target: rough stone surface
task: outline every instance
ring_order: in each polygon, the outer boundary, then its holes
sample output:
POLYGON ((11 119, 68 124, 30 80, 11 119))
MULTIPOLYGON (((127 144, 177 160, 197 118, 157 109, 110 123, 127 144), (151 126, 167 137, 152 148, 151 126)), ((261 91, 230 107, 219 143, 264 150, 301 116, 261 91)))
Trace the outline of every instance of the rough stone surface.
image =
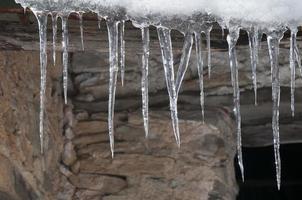
POLYGON ((1 81, 0 86, 0 111, 0 164, 0 199, 31 200, 40 199, 51 200, 56 199, 56 194, 59 189, 61 180, 61 175, 58 169, 60 159, 63 145, 62 128, 62 116, 61 91, 56 89, 60 82, 58 79, 59 68, 49 68, 47 84, 47 96, 45 126, 45 154, 44 159, 40 153, 39 126, 39 82, 40 77, 39 64, 39 56, 38 52, 9 51, 11 52, 0 51, 0 77, 1 81))
MULTIPOLYGON (((145 140, 142 121, 140 113, 128 113, 127 121, 116 127, 115 141, 115 156, 112 160, 109 146, 107 133, 97 133, 103 136, 103 140, 97 140, 95 134, 86 134, 86 140, 76 140, 79 135, 75 137, 77 152, 77 157, 80 163, 79 174, 70 178, 71 183, 77 187, 76 195, 80 199, 90 199, 93 195, 97 199, 129 199, 193 199, 208 199, 215 193, 218 199, 234 199, 237 191, 236 183, 234 179, 233 162, 234 149, 233 147, 234 137, 232 133, 233 127, 232 121, 223 110, 216 109, 208 113, 207 124, 195 120, 201 117, 199 112, 183 112, 181 117, 180 128, 182 135, 182 145, 179 150, 175 143, 168 111, 155 111, 150 114, 150 137, 145 140)), ((79 129, 77 130, 89 133, 95 128, 91 126, 92 128, 79 129)))

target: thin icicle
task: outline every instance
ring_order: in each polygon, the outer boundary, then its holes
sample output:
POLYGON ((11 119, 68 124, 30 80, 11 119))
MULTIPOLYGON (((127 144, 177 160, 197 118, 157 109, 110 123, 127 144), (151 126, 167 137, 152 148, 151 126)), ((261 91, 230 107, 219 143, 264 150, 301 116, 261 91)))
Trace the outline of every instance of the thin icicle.
POLYGON ((200 102, 202 113, 202 119, 204 123, 204 97, 203 74, 203 62, 201 46, 201 37, 200 33, 196 33, 196 32, 194 33, 195 37, 195 45, 196 49, 197 65, 199 79, 200 95, 200 102))
POLYGON ((63 83, 64 97, 64 101, 66 105, 67 103, 67 99, 68 81, 68 47, 69 43, 68 30, 68 18, 69 14, 64 14, 61 16, 62 22, 62 28, 63 32, 62 33, 62 40, 63 58, 63 83))
POLYGON ((260 31, 262 30, 258 30, 258 50, 261 50, 262 46, 262 44, 263 32, 260 31))
POLYGON ((190 57, 193 44, 193 34, 189 32, 186 32, 184 36, 184 42, 182 51, 182 55, 181 57, 179 66, 176 79, 176 90, 177 96, 179 93, 179 89, 180 91, 181 84, 185 75, 185 73, 187 70, 190 57))
POLYGON ((52 13, 52 21, 53 37, 53 62, 54 66, 56 62, 56 49, 57 33, 57 20, 58 18, 57 13, 52 13))
POLYGON ((291 84, 290 82, 291 88, 291 107, 292 117, 294 117, 295 111, 295 72, 295 63, 296 59, 295 52, 295 47, 297 31, 297 28, 291 28, 290 31, 291 31, 290 46, 290 70, 291 84))
POLYGON ((223 26, 221 29, 222 38, 223 40, 225 36, 225 32, 223 26))
MULTIPOLYGON (((294 51, 295 61, 296 61, 301 75, 302 77, 302 73, 301 58, 300 53, 297 43, 297 38, 296 40, 297 35, 297 31, 296 34, 295 33, 293 41, 294 51)), ((297 29, 296 27, 295 29, 297 29)))
POLYGON ((141 27, 142 37, 143 46, 142 65, 142 77, 141 81, 142 87, 142 110, 144 126, 145 133, 145 137, 147 138, 149 134, 149 119, 148 115, 149 111, 149 107, 148 88, 148 77, 149 57, 149 41, 150 43, 149 36, 149 27, 143 27, 142 29, 141 27))
POLYGON ((119 30, 120 32, 120 59, 121 75, 121 80, 122 86, 124 86, 124 82, 125 66, 125 42, 124 37, 125 25, 125 21, 121 21, 121 26, 119 30))
POLYGON ((212 29, 212 25, 211 25, 206 29, 205 33, 207 42, 207 48, 208 52, 207 54, 208 70, 208 76, 210 80, 211 76, 211 43, 210 34, 212 29))
POLYGON ((230 26, 229 31, 229 33, 227 37, 227 40, 229 48, 229 56, 231 73, 231 77, 233 89, 234 112, 236 119, 237 144, 237 157, 239 166, 241 171, 242 179, 244 182, 244 169, 242 153, 241 131, 241 123, 240 102, 240 95, 239 84, 238 71, 238 67, 236 51, 236 44, 239 37, 239 27, 235 26, 230 26))
POLYGON ((99 31, 101 29, 101 25, 102 17, 98 16, 98 25, 99 31))
POLYGON ((281 169, 280 148, 279 126, 279 116, 280 94, 280 84, 279 77, 280 79, 278 58, 279 54, 279 43, 283 36, 283 32, 279 31, 279 32, 274 31, 268 34, 267 35, 267 39, 269 51, 271 67, 272 89, 272 99, 273 103, 272 114, 273 114, 272 121, 273 136, 274 148, 275 161, 276 169, 276 177, 278 190, 280 190, 281 180, 281 169))
POLYGON ((41 75, 40 80, 40 102, 39 127, 40 145, 40 149, 42 156, 44 153, 44 122, 45 102, 46 83, 47 71, 47 17, 48 17, 47 13, 43 12, 34 12, 35 15, 38 21, 39 30, 40 46, 40 71, 41 75))
POLYGON ((109 82, 109 92, 108 113, 108 125, 109 133, 110 145, 112 157, 114 156, 114 114, 115 100, 116 86, 118 70, 118 26, 119 22, 110 18, 106 20, 108 32, 109 50, 109 58, 110 64, 109 71, 110 75, 109 82))
POLYGON ((175 84, 174 73, 172 45, 170 31, 171 33, 171 30, 167 28, 163 27, 158 27, 157 29, 162 55, 163 64, 165 73, 165 76, 167 88, 169 94, 172 123, 174 135, 177 143, 180 148, 180 141, 179 126, 178 122, 177 105, 177 96, 175 84))
POLYGON ((259 41, 258 36, 258 29, 254 27, 251 28, 251 29, 247 31, 249 40, 250 56, 252 73, 252 77, 254 90, 254 97, 255 105, 257 105, 257 72, 258 56, 259 44, 258 46, 259 41))
POLYGON ((83 23, 83 12, 79 12, 78 14, 79 18, 80 28, 81 42, 82 51, 84 51, 84 38, 83 23))

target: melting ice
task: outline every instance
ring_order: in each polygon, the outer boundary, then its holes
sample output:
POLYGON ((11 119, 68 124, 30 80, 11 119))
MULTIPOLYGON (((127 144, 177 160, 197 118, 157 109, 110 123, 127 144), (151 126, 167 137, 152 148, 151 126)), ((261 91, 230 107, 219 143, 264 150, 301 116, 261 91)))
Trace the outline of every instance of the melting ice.
POLYGON ((280 189, 281 179, 281 160, 279 150, 280 146, 279 133, 279 113, 280 91, 278 58, 279 50, 279 43, 285 30, 289 29, 291 33, 290 47, 291 95, 291 104, 292 116, 294 112, 295 70, 297 65, 302 75, 301 60, 296 40, 297 26, 302 22, 302 0, 272 0, 268 1, 258 0, 231 0, 227 1, 215 0, 187 0, 184 4, 183 0, 57 0, 15 0, 24 7, 30 7, 39 22, 40 46, 41 88, 40 93, 40 131, 41 151, 43 155, 44 144, 44 112, 47 58, 47 36, 47 15, 52 15, 53 31, 53 63, 56 59, 56 44, 57 22, 59 16, 62 20, 63 79, 64 97, 65 103, 67 103, 68 61, 68 30, 67 25, 69 13, 75 12, 79 14, 82 50, 84 50, 83 29, 83 13, 89 11, 95 12, 98 16, 99 21, 104 18, 107 23, 109 43, 109 57, 110 63, 109 70, 110 74, 109 85, 108 120, 109 133, 112 156, 114 155, 114 103, 118 72, 120 69, 122 86, 124 84, 125 58, 124 26, 126 20, 131 20, 136 27, 141 29, 143 50, 142 57, 142 113, 146 138, 148 134, 148 69, 149 47, 149 26, 154 25, 157 29, 162 55, 165 78, 170 101, 170 106, 173 130, 177 145, 181 143, 178 124, 177 107, 178 94, 187 69, 194 41, 195 43, 200 91, 200 100, 202 116, 204 116, 204 93, 203 88, 204 64, 201 53, 200 36, 205 33, 207 41, 207 62, 209 78, 211 73, 211 59, 210 36, 213 22, 217 22, 221 25, 224 35, 224 29, 229 29, 227 40, 229 47, 229 57, 233 90, 234 112, 236 118, 237 150, 238 161, 244 180, 244 171, 241 146, 241 132, 240 93, 238 79, 238 67, 236 55, 236 45, 241 29, 247 31, 249 39, 251 66, 251 73, 255 95, 255 104, 257 104, 257 86, 256 69, 258 62, 258 49, 263 33, 267 34, 267 39, 270 58, 272 83, 272 99, 273 103, 272 120, 273 139, 275 159, 277 185, 280 189), (184 34, 184 41, 181 59, 178 70, 175 77, 170 30, 175 29, 184 34))

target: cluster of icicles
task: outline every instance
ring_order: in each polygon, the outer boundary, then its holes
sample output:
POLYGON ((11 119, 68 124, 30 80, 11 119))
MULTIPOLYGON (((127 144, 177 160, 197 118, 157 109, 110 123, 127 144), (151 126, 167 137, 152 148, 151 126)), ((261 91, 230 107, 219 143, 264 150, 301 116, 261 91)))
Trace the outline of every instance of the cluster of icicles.
MULTIPOLYGON (((148 76, 149 41, 149 26, 152 25, 157 28, 161 51, 166 82, 170 103, 171 116, 174 136, 179 147, 181 142, 179 130, 177 108, 177 101, 179 92, 185 73, 187 69, 193 44, 195 42, 200 92, 200 100, 202 116, 204 119, 204 106, 203 71, 204 66, 201 45, 201 34, 205 33, 207 41, 208 59, 208 64, 209 77, 211 70, 210 34, 214 21, 219 23, 223 29, 228 29, 228 33, 227 40, 229 48, 229 57, 233 90, 234 112, 236 117, 237 149, 238 162, 241 170, 243 181, 244 179, 244 171, 241 144, 241 126, 240 103, 240 93, 238 79, 238 67, 236 55, 236 44, 239 37, 239 32, 241 28, 247 31, 249 40, 252 77, 255 95, 255 104, 257 104, 257 89, 256 68, 258 61, 258 51, 260 42, 263 34, 267 34, 267 40, 270 58, 271 69, 273 110, 272 117, 273 140, 274 148, 276 171, 277 185, 280 189, 281 175, 281 165, 279 148, 280 144, 279 137, 279 113, 280 91, 278 58, 279 50, 279 43, 283 36, 283 33, 287 30, 286 26, 275 26, 270 28, 266 28, 253 24, 244 27, 238 23, 231 20, 227 23, 217 19, 209 15, 197 15, 193 20, 183 20, 180 18, 167 18, 152 20, 148 18, 132 17, 122 12, 115 11, 110 14, 102 15, 98 13, 99 22, 104 18, 106 21, 108 32, 110 65, 109 70, 110 74, 109 85, 108 118, 108 122, 110 145, 112 156, 114 155, 114 109, 116 88, 118 72, 120 68, 122 85, 124 83, 125 61, 125 52, 124 29, 126 20, 131 20, 134 26, 141 29, 143 53, 142 54, 142 77, 141 81, 142 95, 142 112, 145 132, 145 136, 148 137, 148 76), (184 36, 184 41, 181 60, 175 77, 171 37, 171 29, 178 29, 184 36)), ((55 63, 55 57, 57 25, 58 18, 61 18, 62 24, 63 80, 64 96, 65 103, 67 103, 68 55, 68 32, 67 25, 70 12, 39 11, 32 9, 38 21, 39 26, 40 44, 41 87, 40 94, 40 130, 41 152, 43 155, 44 125, 43 126, 44 115, 47 56, 47 25, 48 15, 52 16, 53 32, 53 60, 55 63)), ((300 56, 296 40, 297 31, 297 26, 287 27, 291 30, 290 49, 291 93, 291 105, 292 115, 294 115, 295 69, 297 64, 301 72, 300 56)), ((84 49, 83 36, 83 12, 77 12, 79 16, 82 48, 84 49)))

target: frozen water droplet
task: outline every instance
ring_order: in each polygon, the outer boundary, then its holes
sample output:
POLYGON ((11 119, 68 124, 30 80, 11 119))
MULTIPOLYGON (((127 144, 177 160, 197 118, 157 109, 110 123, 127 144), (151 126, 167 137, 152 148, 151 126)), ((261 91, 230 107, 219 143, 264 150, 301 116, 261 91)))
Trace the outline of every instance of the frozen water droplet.
POLYGON ((61 15, 62 23, 62 31, 63 29, 62 36, 62 40, 63 58, 63 83, 64 97, 64 101, 66 105, 67 103, 67 99, 68 81, 68 48, 69 44, 68 27, 68 21, 69 13, 67 14, 63 14, 61 15))
POLYGON ((82 51, 84 51, 84 38, 83 23, 83 12, 78 12, 80 27, 80 31, 81 39, 81 43, 82 51))
POLYGON ((294 117, 295 111, 295 72, 295 65, 296 57, 295 50, 296 44, 297 28, 291 28, 290 48, 290 70, 291 84, 290 82, 291 88, 291 107, 292 117, 294 117))
POLYGON ((47 17, 48 17, 47 13, 38 11, 34 11, 34 13, 38 21, 39 30, 40 46, 40 70, 41 74, 40 79, 40 106, 39 123, 39 127, 40 145, 40 149, 42 156, 44 153, 44 123, 45 103, 46 84, 47 70, 47 17))
POLYGON ((229 33, 227 37, 227 40, 229 48, 229 56, 231 73, 231 77, 233 89, 233 94, 234 108, 235 112, 234 112, 236 119, 237 144, 237 157, 239 166, 241 171, 242 179, 244 182, 244 169, 242 153, 241 131, 241 124, 240 103, 240 94, 239 85, 238 68, 236 50, 236 44, 239 37, 239 31, 240 31, 239 27, 235 25, 231 25, 229 28, 229 33))
POLYGON ((203 62, 201 46, 201 37, 200 33, 196 33, 196 32, 194 33, 195 37, 195 45, 196 49, 197 65, 199 81, 200 93, 200 103, 202 111, 202 119, 204 123, 204 97, 203 74, 203 62))
POLYGON ((125 67, 125 42, 124 38, 125 26, 125 21, 121 21, 121 25, 119 30, 120 32, 120 58, 121 74, 121 80, 122 86, 124 85, 124 81, 125 67))
POLYGON ((210 34, 213 26, 211 25, 210 24, 208 28, 207 26, 205 33, 207 42, 207 47, 208 53, 207 53, 208 69, 208 77, 211 78, 211 43, 210 34))
POLYGON ((259 47, 258 43, 259 41, 258 37, 259 35, 258 28, 254 27, 251 27, 251 29, 247 30, 249 40, 250 56, 251 62, 252 76, 254 91, 254 95, 255 105, 257 105, 257 71, 258 55, 258 51, 259 47))
POLYGON ((149 116, 148 118, 149 113, 149 109, 148 89, 148 77, 149 57, 149 27, 143 27, 142 29, 141 27, 142 37, 143 46, 142 65, 142 81, 141 79, 142 87, 142 110, 143 118, 145 133, 145 137, 147 138, 149 134, 149 116))
POLYGON ((182 51, 182 55, 181 57, 179 66, 176 79, 176 91, 177 95, 178 95, 181 85, 182 82, 188 67, 190 57, 193 44, 193 34, 189 32, 186 32, 184 36, 184 42, 182 51))
POLYGON ((268 33, 267 34, 267 40, 269 51, 271 67, 272 89, 273 112, 272 121, 273 136, 274 150, 275 157, 276 173, 277 185, 278 189, 280 189, 281 181, 281 168, 280 147, 279 126, 279 116, 280 94, 280 83, 279 79, 280 79, 278 58, 279 54, 279 43, 283 36, 284 29, 279 31, 272 31, 268 33))
POLYGON ((53 37, 53 62, 54 66, 56 62, 56 49, 57 33, 57 20, 58 18, 57 13, 52 13, 52 21, 53 37))
POLYGON ((119 22, 110 18, 106 20, 108 32, 109 50, 109 59, 110 63, 109 72, 110 76, 109 81, 109 91, 108 112, 108 125, 109 133, 110 145, 112 156, 113 158, 114 154, 114 112, 115 100, 116 86, 118 70, 118 26, 119 22))
POLYGON ((180 141, 179 126, 178 122, 177 105, 177 96, 174 77, 174 68, 172 47, 171 36, 170 34, 171 30, 167 28, 163 27, 157 27, 158 36, 161 50, 164 69, 167 88, 169 94, 172 123, 174 135, 177 143, 180 148, 180 141))

